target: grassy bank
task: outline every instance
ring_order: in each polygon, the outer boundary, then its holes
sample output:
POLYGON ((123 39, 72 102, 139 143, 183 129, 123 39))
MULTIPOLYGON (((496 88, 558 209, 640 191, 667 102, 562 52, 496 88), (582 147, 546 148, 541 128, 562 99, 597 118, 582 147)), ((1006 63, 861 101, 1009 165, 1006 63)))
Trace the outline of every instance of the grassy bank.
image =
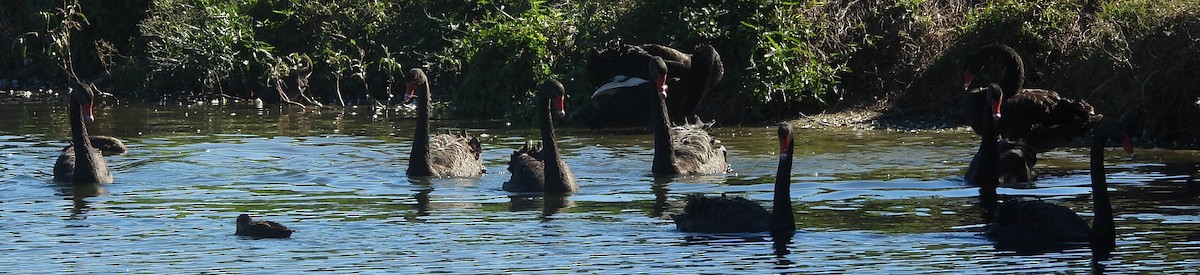
POLYGON ((887 118, 955 117, 960 89, 960 62, 974 49, 993 42, 1004 42, 1021 52, 1029 73, 1027 86, 1059 90, 1064 96, 1087 99, 1105 114, 1135 122, 1143 132, 1143 140, 1162 145, 1200 143, 1200 122, 1189 118, 1200 117, 1196 89, 1200 71, 1200 0, 1028 1, 798 1, 736 0, 713 4, 702 1, 411 1, 399 2, 360 0, 316 1, 262 0, 225 1, 185 0, 134 0, 113 4, 90 1, 5 1, 0 17, 0 44, 10 46, 0 53, 0 78, 60 82, 65 78, 56 65, 63 57, 55 47, 70 46, 77 72, 118 96, 154 100, 170 97, 204 97, 218 94, 315 105, 367 104, 399 94, 404 72, 413 67, 426 67, 437 99, 451 102, 450 115, 462 118, 498 118, 520 121, 529 117, 534 83, 544 78, 561 78, 571 94, 571 121, 585 121, 593 109, 584 61, 589 51, 616 39, 630 44, 659 43, 687 51, 701 42, 715 46, 725 64, 726 78, 698 109, 701 116, 731 123, 785 119, 812 113, 860 109, 879 111, 887 118), (72 32, 68 43, 55 42, 53 33, 72 32), (74 30, 56 22, 81 22, 74 30))

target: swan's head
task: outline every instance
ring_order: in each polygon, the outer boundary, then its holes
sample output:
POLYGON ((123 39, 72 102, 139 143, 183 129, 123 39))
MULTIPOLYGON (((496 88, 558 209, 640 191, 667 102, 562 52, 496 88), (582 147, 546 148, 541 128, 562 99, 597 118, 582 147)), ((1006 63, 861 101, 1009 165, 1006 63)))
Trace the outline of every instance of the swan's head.
MULTIPOLYGON (((963 91, 969 90, 974 79, 985 70, 988 62, 995 58, 999 58, 1008 59, 1004 66, 1000 67, 1006 69, 1005 76, 1018 78, 1015 84, 1019 86, 1024 74, 1024 69, 1019 56, 1011 47, 1000 43, 994 43, 985 46, 974 52, 966 61, 963 65, 963 91), (1007 75, 1007 74, 1012 73, 1016 75, 1007 75)), ((1006 91, 1012 93, 1018 91, 1006 91)))
POLYGON ((649 64, 649 76, 653 79, 656 92, 660 97, 665 98, 667 97, 667 87, 666 82, 668 77, 668 73, 666 63, 661 57, 653 56, 649 64))
POLYGON ((538 87, 539 95, 543 100, 550 99, 550 107, 555 115, 559 118, 565 117, 565 103, 566 95, 564 86, 557 80, 550 79, 542 82, 538 87))
POLYGON ((980 73, 983 69, 985 64, 980 56, 977 54, 971 57, 964 66, 962 71, 963 83, 963 90, 969 90, 972 83, 976 75, 980 73))
POLYGON ((428 80, 425 74, 420 68, 414 68, 409 71, 406 83, 406 92, 402 101, 405 102, 415 97, 415 92, 418 87, 422 88, 428 85, 428 80))
POLYGON ((1098 127, 1094 138, 1106 138, 1106 139, 1119 142, 1120 145, 1129 159, 1133 159, 1135 156, 1131 135, 1133 131, 1131 127, 1126 123, 1124 119, 1120 119, 1113 121, 1104 121, 1098 127))
POLYGON ((1128 158, 1132 159, 1135 157, 1135 153, 1133 147, 1131 136, 1127 133, 1122 133, 1122 140, 1121 145, 1126 154, 1127 154, 1128 158))
POLYGON ((981 53, 984 50, 981 50, 973 54, 964 64, 962 72, 963 76, 963 91, 969 90, 975 76, 982 72, 985 66, 988 55, 981 53))
POLYGON ((963 90, 969 90, 972 81, 973 81, 975 72, 974 74, 969 70, 964 70, 963 73, 963 90))
POLYGON ((989 44, 989 46, 984 46, 972 54, 962 66, 962 90, 971 90, 971 83, 978 74, 983 71, 984 66, 988 65, 988 61, 990 50, 996 46, 996 44, 989 44))
POLYGON ((988 106, 991 110, 991 114, 993 121, 999 121, 1002 117, 1001 113, 1001 109, 1003 101, 1003 91, 1001 87, 996 83, 991 83, 986 89, 985 93, 986 99, 988 106))
POLYGON ((77 89, 73 88, 68 88, 72 98, 80 104, 80 107, 84 117, 85 122, 90 123, 95 120, 93 108, 95 94, 89 88, 87 83, 79 83, 83 86, 77 89))
POLYGON ((780 148, 780 157, 783 158, 790 157, 793 150, 794 138, 790 124, 786 122, 781 122, 783 123, 778 124, 778 133, 780 148))

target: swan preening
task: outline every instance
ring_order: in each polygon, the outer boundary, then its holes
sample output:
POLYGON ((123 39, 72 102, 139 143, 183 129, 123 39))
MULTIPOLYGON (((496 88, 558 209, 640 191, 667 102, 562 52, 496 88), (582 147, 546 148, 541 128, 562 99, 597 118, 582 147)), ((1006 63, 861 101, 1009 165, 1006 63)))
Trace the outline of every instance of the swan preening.
POLYGON ((723 78, 724 72, 720 56, 712 46, 701 44, 690 54, 665 46, 655 44, 633 45, 611 43, 600 50, 593 50, 589 56, 587 66, 588 75, 592 85, 598 88, 594 97, 609 95, 598 101, 596 114, 590 124, 597 128, 615 125, 641 125, 650 121, 657 114, 651 111, 651 105, 658 102, 651 101, 652 95, 640 93, 616 93, 617 90, 637 90, 637 87, 653 80, 641 67, 655 57, 662 58, 673 75, 664 84, 669 84, 671 96, 665 102, 669 115, 669 121, 679 122, 695 113, 701 102, 723 78))
POLYGON ((708 132, 712 124, 700 122, 697 118, 695 123, 685 123, 673 126, 670 119, 669 109, 667 105, 669 71, 667 63, 661 57, 653 56, 648 59, 648 80, 634 80, 626 79, 620 84, 607 84, 625 87, 623 85, 650 86, 642 89, 626 89, 606 88, 598 89, 593 96, 615 93, 621 91, 649 90, 652 120, 651 128, 654 134, 654 150, 651 171, 656 174, 667 175, 715 174, 730 172, 731 168, 726 158, 726 148, 708 132))
POLYGON ((88 137, 86 123, 94 122, 93 106, 95 93, 92 89, 93 85, 80 84, 70 90, 69 109, 69 120, 72 138, 72 145, 65 148, 56 161, 53 171, 54 181, 67 182, 78 184, 112 183, 114 179, 100 150, 92 147, 92 139, 88 137))
POLYGON ((429 133, 429 126, 431 94, 427 77, 421 69, 414 68, 409 71, 405 101, 412 99, 416 101, 417 107, 417 125, 406 175, 413 177, 436 177, 440 178, 457 177, 480 177, 485 171, 481 158, 482 147, 478 139, 464 133, 459 135, 440 134, 430 138, 429 133))
POLYGON ((731 168, 726 159, 726 148, 708 133, 711 124, 696 122, 673 126, 669 118, 668 109, 666 104, 668 71, 665 63, 660 57, 652 57, 649 64, 649 75, 653 81, 650 87, 654 100, 652 107, 654 141, 655 145, 651 170, 656 174, 675 175, 710 174, 730 172, 731 168))
POLYGON ((724 195, 717 197, 707 197, 701 194, 692 194, 687 197, 687 203, 682 214, 672 216, 678 230, 685 232, 714 233, 734 233, 770 231, 774 236, 788 236, 796 230, 790 197, 790 182, 794 143, 790 125, 782 123, 778 126, 780 151, 774 188, 773 212, 769 212, 759 204, 743 198, 731 198, 724 195))

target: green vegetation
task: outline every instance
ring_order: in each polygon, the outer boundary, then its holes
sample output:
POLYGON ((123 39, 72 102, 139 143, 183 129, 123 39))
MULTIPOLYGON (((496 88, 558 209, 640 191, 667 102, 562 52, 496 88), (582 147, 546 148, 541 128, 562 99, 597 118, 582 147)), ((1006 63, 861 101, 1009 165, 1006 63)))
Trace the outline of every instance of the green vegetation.
POLYGON ((884 112, 885 116, 953 116, 961 58, 982 45, 998 41, 1011 45, 1026 58, 1029 86, 1055 89, 1067 96, 1086 98, 1105 113, 1142 122, 1147 135, 1161 142, 1200 143, 1200 122, 1165 122, 1169 117, 1200 116, 1196 103, 1197 68, 1200 1, 1115 0, 1111 1, 930 1, 924 0, 824 1, 737 0, 714 3, 693 0, 517 1, 244 0, 236 1, 186 0, 133 0, 115 4, 73 0, 55 1, 15 0, 0 15, 0 46, 0 79, 39 80, 58 83, 65 79, 59 67, 68 48, 78 74, 119 96, 154 100, 216 96, 251 97, 306 106, 378 104, 393 99, 400 89, 397 83, 408 68, 423 67, 430 77, 436 100, 449 103, 449 115, 462 118, 506 118, 511 121, 529 121, 535 83, 548 77, 562 80, 570 92, 571 120, 584 120, 593 109, 585 66, 588 51, 615 40, 630 44, 659 43, 687 51, 702 43, 715 46, 724 61, 726 78, 698 109, 701 116, 733 123, 793 118, 796 114, 866 108, 884 112))

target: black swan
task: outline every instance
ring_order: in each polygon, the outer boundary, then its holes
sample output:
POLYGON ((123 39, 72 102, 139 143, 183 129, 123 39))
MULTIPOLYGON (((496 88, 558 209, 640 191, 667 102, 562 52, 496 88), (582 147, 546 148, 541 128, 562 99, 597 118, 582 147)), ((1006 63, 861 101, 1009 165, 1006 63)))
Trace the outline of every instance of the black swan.
POLYGON ((537 109, 542 111, 538 113, 540 126, 541 140, 541 149, 528 142, 523 149, 515 151, 512 155, 508 168, 511 174, 511 179, 503 184, 503 190, 511 192, 536 192, 557 193, 578 192, 578 186, 572 173, 558 152, 552 119, 552 114, 561 118, 565 116, 564 101, 566 94, 563 85, 555 80, 546 80, 538 86, 537 109))
POLYGON ((780 152, 774 191, 773 214, 759 204, 743 198, 715 197, 706 197, 701 194, 689 194, 683 214, 672 216, 678 230, 685 232, 716 233, 737 233, 770 231, 773 236, 788 236, 795 231, 795 225, 790 196, 790 183, 794 144, 791 128, 787 123, 781 123, 778 128, 780 152))
POLYGON ((289 238, 294 231, 283 225, 275 222, 262 220, 256 221, 252 220, 248 214, 240 214, 237 219, 235 235, 252 237, 255 238, 289 238))
POLYGON ((436 177, 440 178, 457 177, 473 178, 482 176, 485 170, 481 160, 481 144, 477 138, 464 134, 458 135, 440 134, 430 138, 429 131, 430 106, 431 96, 427 77, 421 69, 414 68, 409 71, 405 101, 412 99, 416 101, 417 107, 417 126, 406 175, 416 177, 436 177), (414 94, 419 90, 421 94, 414 94))
MULTIPOLYGON (((653 173, 665 175, 684 175, 726 173, 732 170, 726 159, 726 148, 708 133, 711 123, 687 123, 677 126, 672 126, 665 101, 667 97, 667 88, 668 70, 664 60, 658 57, 652 57, 649 61, 649 76, 653 81, 650 88, 654 104, 651 105, 653 123, 651 126, 654 133, 654 155, 651 169, 653 173)), ((613 89, 597 92, 593 97, 604 94, 614 93, 620 90, 613 89)))
MULTIPOLYGON (((670 71, 676 74, 668 80, 671 96, 666 102, 671 121, 676 122, 693 115, 706 94, 712 91, 724 76, 723 64, 717 51, 710 45, 699 45, 691 55, 669 47, 653 44, 647 44, 639 46, 616 43, 610 43, 604 50, 593 50, 589 57, 587 66, 589 78, 599 94, 610 89, 623 89, 640 85, 649 82, 650 77, 640 67, 656 56, 662 58, 670 71)), ((649 100, 651 95, 636 93, 616 93, 606 99, 598 99, 599 107, 589 123, 594 127, 637 125, 648 122, 647 117, 653 115, 649 111, 653 102, 649 100)))
POLYGON ((1115 245, 1115 230, 1111 205, 1108 195, 1104 167, 1104 151, 1107 140, 1128 135, 1109 124, 1103 125, 1095 132, 1091 148, 1090 165, 1094 219, 1092 228, 1077 214, 1066 207, 1039 201, 1012 201, 997 203, 998 170, 994 162, 997 155, 997 136, 994 125, 982 124, 981 131, 985 137, 981 144, 985 149, 983 173, 990 178, 985 180, 980 190, 981 204, 985 210, 985 219, 989 224, 985 234, 997 243, 998 247, 1036 247, 1068 242, 1091 242, 1093 249, 1102 249, 1109 252, 1115 245))
MULTIPOLYGON (((999 160, 992 165, 998 170, 997 175, 989 175, 986 177, 998 177, 1001 184, 1010 185, 1017 183, 1029 183, 1036 179, 1036 171, 1032 168, 1036 165, 1037 157, 1022 141, 998 140, 998 156, 991 156, 999 160)), ((991 150, 981 145, 970 163, 965 177, 969 183, 978 185, 982 181, 986 180, 981 172, 985 150, 991 150)), ((989 87, 978 88, 975 92, 985 96, 986 107, 982 103, 977 107, 995 108, 1002 99, 1001 87, 995 83, 991 83, 989 87)), ((993 115, 988 112, 974 112, 973 114, 980 117, 993 115)))
POLYGON ((69 119, 72 136, 72 146, 68 146, 57 159, 53 171, 55 181, 67 182, 78 184, 113 183, 113 177, 100 150, 93 147, 87 133, 85 122, 90 122, 94 120, 93 105, 95 93, 86 85, 78 85, 81 87, 71 89, 69 103, 69 119))
POLYGON ((1036 172, 1033 168, 1037 161, 1037 156, 1025 145, 1018 143, 1006 141, 1000 141, 998 145, 999 154, 998 158, 997 169, 999 169, 999 180, 1001 184, 1028 183, 1034 181, 1037 177, 1036 172))
POLYGON ((983 47, 974 53, 964 64, 963 75, 964 90, 968 90, 973 81, 983 70, 991 58, 999 58, 1003 63, 1004 71, 999 83, 1003 93, 1003 100, 996 102, 988 108, 982 108, 985 95, 978 89, 969 91, 964 103, 968 123, 978 135, 980 124, 991 121, 976 113, 990 111, 994 117, 998 133, 1001 138, 1013 141, 1020 141, 1034 154, 1044 152, 1067 144, 1090 131, 1103 116, 1096 114, 1093 107, 1083 100, 1067 99, 1062 97, 1055 91, 1040 89, 1024 89, 1024 70, 1022 58, 1011 48, 1002 44, 996 43, 983 47))

